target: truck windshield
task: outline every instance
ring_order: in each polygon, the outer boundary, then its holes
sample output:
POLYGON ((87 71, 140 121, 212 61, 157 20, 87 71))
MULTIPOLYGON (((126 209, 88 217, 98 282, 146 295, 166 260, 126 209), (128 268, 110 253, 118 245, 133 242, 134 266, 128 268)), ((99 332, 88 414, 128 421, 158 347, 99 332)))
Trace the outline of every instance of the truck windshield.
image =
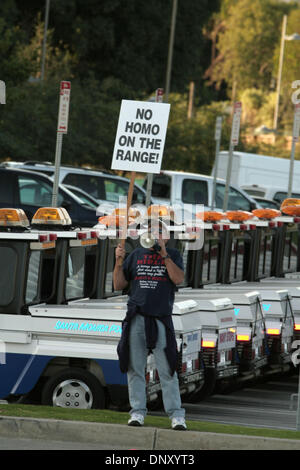
POLYGON ((78 298, 84 296, 84 285, 85 263, 85 248, 71 248, 69 252, 68 258, 67 269, 67 273, 65 292, 66 300, 78 298))
MULTIPOLYGON (((241 193, 234 188, 230 186, 229 188, 228 203, 228 210, 241 210, 250 211, 251 209, 250 205, 250 201, 241 193)), ((217 183, 216 190, 215 204, 217 208, 222 208, 224 200, 225 186, 224 184, 217 183)))
POLYGON ((0 290, 1 294, 0 299, 0 306, 6 306, 10 304, 14 298, 15 290, 15 284, 17 265, 18 258, 17 253, 14 249, 7 246, 0 246, 0 257, 2 265, 6 268, 0 270, 0 290))
MULTIPOLYGON (((281 204, 283 200, 287 198, 287 192, 276 192, 273 198, 276 201, 281 204)), ((291 195, 292 198, 299 198, 300 196, 300 194, 298 193, 294 193, 294 191, 291 195)))
POLYGON ((25 294, 26 305, 34 301, 38 301, 39 274, 41 258, 41 251, 32 251, 30 254, 27 282, 26 289, 26 296, 25 294))
POLYGON ((208 195, 207 182, 203 180, 189 179, 184 179, 182 185, 182 200, 184 203, 195 204, 201 204, 208 205, 208 195))
MULTIPOLYGON (((161 174, 157 174, 159 175, 153 175, 152 193, 151 193, 153 197, 170 199, 171 187, 171 178, 167 175, 161 174)), ((147 183, 145 179, 144 186, 143 184, 144 189, 147 189, 147 183)))

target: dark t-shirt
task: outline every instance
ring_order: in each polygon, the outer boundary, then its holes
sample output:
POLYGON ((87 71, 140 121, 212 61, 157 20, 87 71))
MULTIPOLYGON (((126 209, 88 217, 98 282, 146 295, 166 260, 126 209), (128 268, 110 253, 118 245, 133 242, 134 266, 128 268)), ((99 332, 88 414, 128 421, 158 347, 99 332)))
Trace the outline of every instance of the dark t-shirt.
MULTIPOLYGON (((154 316, 163 316, 172 314, 175 291, 175 285, 169 277, 164 261, 160 255, 153 250, 140 247, 134 250, 125 260, 123 265, 123 269, 126 280, 130 283, 130 288, 128 305, 135 305, 140 307, 143 314, 154 316)), ((183 270, 183 260, 178 250, 167 248, 167 252, 173 261, 179 268, 183 270)))

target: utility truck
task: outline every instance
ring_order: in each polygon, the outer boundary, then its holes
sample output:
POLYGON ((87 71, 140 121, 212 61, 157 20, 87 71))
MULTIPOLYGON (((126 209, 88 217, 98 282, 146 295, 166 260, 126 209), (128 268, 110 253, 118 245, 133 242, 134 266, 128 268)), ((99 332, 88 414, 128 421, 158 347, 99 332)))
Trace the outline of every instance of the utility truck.
MULTIPOLYGON (((283 158, 261 155, 250 153, 234 151, 232 158, 232 164, 231 183, 236 185, 243 189, 250 195, 264 197, 280 201, 285 198, 288 189, 290 162, 289 158, 283 158), (285 192, 285 195, 279 195, 285 192)), ((229 158, 229 151, 222 151, 219 153, 218 164, 217 177, 226 179, 227 175, 227 169, 229 158)), ((299 194, 298 189, 300 185, 300 161, 294 160, 293 183, 293 194, 299 194)), ((215 165, 212 170, 212 175, 214 175, 215 165)))
MULTIPOLYGON (((234 307, 234 314, 236 322, 236 360, 238 365, 239 373, 236 378, 236 382, 241 382, 255 378, 263 375, 268 361, 268 354, 265 321, 262 310, 262 300, 258 291, 251 292, 231 293, 227 294, 234 307)), ((184 288, 179 290, 176 299, 184 299, 188 297, 195 300, 208 299, 212 300, 218 298, 225 293, 212 292, 205 289, 194 289, 184 288)))
POLYGON ((231 285, 209 285, 204 287, 205 290, 211 291, 213 287, 219 295, 226 295, 230 298, 231 294, 246 292, 254 288, 258 290, 261 297, 261 304, 266 330, 267 347, 269 351, 268 359, 269 373, 284 371, 290 369, 291 365, 291 353, 294 336, 294 314, 292 304, 292 298, 287 288, 282 289, 262 284, 260 288, 256 283, 236 283, 231 285))
MULTIPOLYGON (((196 204, 202 205, 206 208, 214 207, 219 209, 223 209, 223 204, 226 180, 217 178, 215 198, 213 201, 213 184, 214 180, 212 176, 203 175, 195 173, 190 173, 179 171, 162 170, 159 174, 153 174, 152 193, 152 200, 154 204, 170 205, 176 208, 184 206, 185 210, 193 213, 196 204)), ((236 182, 232 180, 229 189, 228 210, 240 209, 249 211, 258 207, 254 199, 237 186, 236 182)), ((143 184, 145 190, 147 187, 147 177, 143 184)))
MULTIPOLYGON (((1 300, 0 307, 0 398, 10 400, 35 400, 44 404, 63 407, 86 408, 104 408, 110 405, 123 406, 128 403, 127 376, 120 371, 116 347, 122 331, 122 321, 126 313, 125 309, 113 308, 108 305, 99 308, 98 304, 80 304, 75 301, 91 296, 95 289, 95 281, 99 276, 99 269, 106 266, 99 261, 102 251, 102 243, 94 230, 71 230, 68 214, 63 209, 43 208, 34 217, 31 226, 23 210, 16 209, 0 209, 0 251, 2 262, 0 272, 1 300)), ((175 322, 182 369, 178 370, 182 390, 188 392, 202 385, 204 374, 200 357, 201 339, 201 325, 192 320, 190 311, 177 304, 178 318, 175 322)), ((157 396, 156 373, 152 380, 148 380, 147 391, 148 402, 157 396)), ((151 374, 151 363, 149 363, 146 378, 151 374)))

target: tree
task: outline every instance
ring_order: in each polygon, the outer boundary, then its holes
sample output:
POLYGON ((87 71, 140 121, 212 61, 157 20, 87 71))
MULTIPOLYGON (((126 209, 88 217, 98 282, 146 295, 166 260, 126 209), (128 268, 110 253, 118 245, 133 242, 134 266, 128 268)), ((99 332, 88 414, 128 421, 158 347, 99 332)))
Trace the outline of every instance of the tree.
POLYGON ((231 87, 236 83, 237 91, 247 88, 259 88, 263 90, 269 90, 273 71, 273 56, 275 47, 280 41, 281 22, 283 13, 288 7, 272 0, 237 0, 233 2, 225 1, 220 15, 215 16, 215 29, 219 27, 219 31, 217 46, 218 52, 209 72, 211 78, 218 86, 224 81, 231 87))
POLYGON ((163 168, 167 169, 196 172, 206 174, 210 174, 214 162, 215 154, 215 142, 214 137, 216 118, 218 116, 223 116, 222 143, 227 149, 229 147, 230 125, 231 125, 230 118, 228 114, 228 102, 213 103, 199 107, 192 119, 186 119, 187 111, 187 97, 176 94, 170 95, 171 109, 167 135, 163 163, 163 168))
MULTIPOLYGON (((66 47, 72 56, 76 56, 77 62, 73 64, 72 73, 74 77, 84 80, 88 72, 93 72, 99 81, 113 76, 124 82, 126 86, 149 93, 157 88, 165 86, 165 80, 172 6, 173 0, 91 0, 51 0, 49 27, 53 32, 52 46, 62 50, 66 47)), ((220 0, 202 0, 198 2, 191 0, 179 0, 178 4, 173 59, 171 91, 185 92, 190 80, 197 80, 202 87, 201 79, 209 60, 209 41, 203 36, 202 29, 213 11, 218 9, 220 0)), ((44 21, 45 1, 35 0, 14 0, 18 12, 16 22, 24 33, 28 43, 35 34, 35 25, 38 17, 44 21)), ((197 90, 201 96, 200 85, 197 90)), ((13 0, 2 0, 7 3, 13 0)))
MULTIPOLYGON (((133 99, 132 91, 128 89, 120 82, 116 80, 106 80, 101 84, 90 75, 83 84, 78 80, 72 80, 69 116, 69 125, 68 134, 64 137, 62 152, 62 163, 80 165, 87 164, 94 165, 106 169, 110 168, 122 94, 126 93, 129 99, 133 99)), ((27 83, 9 89, 6 105, 2 107, 2 117, 0 137, 0 160, 6 159, 23 161, 27 160, 48 161, 54 162, 59 98, 59 81, 52 78, 43 82, 27 83)), ((137 98, 143 98, 140 94, 137 98)))
POLYGON ((30 75, 33 68, 33 65, 29 59, 23 55, 23 50, 24 36, 21 30, 16 26, 12 27, 7 24, 4 19, 0 17, 0 34, 1 38, 0 47, 0 61, 1 79, 5 81, 7 86, 24 82, 30 75))

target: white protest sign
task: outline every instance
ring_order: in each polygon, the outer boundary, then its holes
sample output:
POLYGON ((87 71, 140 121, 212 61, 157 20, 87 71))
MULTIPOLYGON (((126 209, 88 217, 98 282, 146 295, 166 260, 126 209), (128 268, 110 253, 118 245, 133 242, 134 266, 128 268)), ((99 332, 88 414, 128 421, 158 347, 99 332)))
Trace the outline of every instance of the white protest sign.
POLYGON ((70 100, 71 84, 69 81, 62 81, 60 84, 60 97, 59 104, 58 123, 57 132, 63 133, 67 133, 68 129, 69 104, 70 100))
POLYGON ((0 80, 0 104, 6 104, 6 86, 4 81, 0 80))
POLYGON ((231 137, 231 142, 233 145, 237 145, 239 140, 240 121, 242 109, 242 103, 240 102, 235 102, 234 105, 234 112, 232 124, 231 137))
POLYGON ((120 170, 150 173, 159 173, 160 171, 164 147, 170 108, 170 104, 164 103, 145 102, 126 100, 122 100, 116 137, 111 168, 115 170, 120 170))

